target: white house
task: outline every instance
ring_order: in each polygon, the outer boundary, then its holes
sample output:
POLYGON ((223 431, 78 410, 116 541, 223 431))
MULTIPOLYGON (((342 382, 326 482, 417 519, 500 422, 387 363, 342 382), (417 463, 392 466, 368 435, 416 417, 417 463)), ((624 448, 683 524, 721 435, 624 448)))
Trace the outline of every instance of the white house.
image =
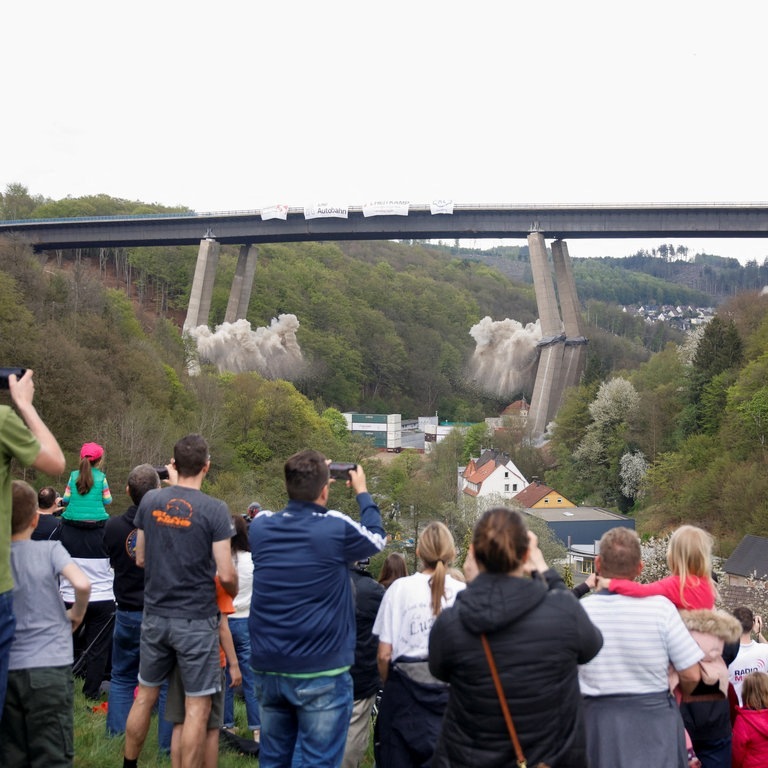
POLYGON ((508 455, 492 449, 486 449, 478 459, 471 459, 461 475, 462 484, 461 489, 464 494, 474 497, 494 495, 504 498, 511 499, 530 484, 527 481, 508 455))

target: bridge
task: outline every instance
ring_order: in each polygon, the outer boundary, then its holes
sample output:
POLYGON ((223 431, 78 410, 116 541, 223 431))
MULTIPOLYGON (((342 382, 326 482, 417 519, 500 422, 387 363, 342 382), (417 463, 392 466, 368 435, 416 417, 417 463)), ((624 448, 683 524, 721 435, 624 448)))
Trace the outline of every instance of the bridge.
POLYGON ((420 240, 469 238, 524 239, 532 232, 541 232, 554 239, 653 238, 768 238, 768 204, 748 203, 568 205, 501 205, 459 204, 451 206, 449 215, 432 213, 433 205, 405 205, 406 215, 368 215, 365 206, 342 208, 344 215, 308 217, 306 208, 285 208, 281 213, 286 218, 265 218, 265 211, 238 211, 214 213, 186 213, 0 222, 0 233, 24 238, 38 251, 95 247, 133 247, 167 245, 194 245, 207 237, 226 244, 387 239, 415 239, 420 240))
POLYGON ((357 207, 319 205, 306 208, 278 207, 266 210, 211 213, 181 213, 110 217, 0 222, 0 234, 27 241, 36 251, 85 248, 105 248, 200 244, 184 330, 207 324, 220 244, 241 244, 240 252, 225 317, 227 323, 246 316, 256 268, 258 243, 392 239, 420 240, 473 238, 528 239, 533 280, 542 333, 537 371, 528 418, 530 438, 539 440, 561 405, 566 389, 579 383, 585 365, 586 349, 574 279, 566 239, 630 238, 768 238, 768 204, 739 204, 489 205, 455 205, 443 200, 429 205, 389 202, 357 207), (550 265, 544 236, 552 238, 550 265))

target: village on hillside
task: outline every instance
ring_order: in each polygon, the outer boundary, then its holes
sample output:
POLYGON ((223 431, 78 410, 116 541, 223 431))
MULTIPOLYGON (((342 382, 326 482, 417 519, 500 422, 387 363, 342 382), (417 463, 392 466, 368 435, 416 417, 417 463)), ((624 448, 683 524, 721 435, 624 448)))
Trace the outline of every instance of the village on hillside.
POLYGON ((689 331, 699 326, 705 325, 715 316, 715 307, 702 307, 664 305, 644 304, 646 305, 626 305, 622 307, 623 312, 641 318, 648 324, 665 323, 679 331, 689 331))

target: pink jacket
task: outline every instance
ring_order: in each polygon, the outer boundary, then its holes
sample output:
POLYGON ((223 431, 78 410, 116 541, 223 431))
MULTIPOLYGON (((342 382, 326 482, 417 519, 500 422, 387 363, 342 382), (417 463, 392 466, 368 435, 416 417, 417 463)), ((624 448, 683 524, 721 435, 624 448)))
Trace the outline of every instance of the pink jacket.
POLYGON ((712 585, 709 580, 693 576, 687 578, 681 599, 680 578, 676 575, 672 575, 658 581, 644 584, 625 579, 611 579, 610 591, 630 597, 643 597, 659 595, 666 597, 679 609, 710 609, 714 608, 716 596, 712 585))
POLYGON ((768 764, 768 710, 751 710, 737 707, 737 715, 732 734, 732 768, 765 768, 768 764))
MULTIPOLYGON (((741 623, 730 614, 721 610, 682 610, 680 615, 691 634, 706 655, 699 663, 701 674, 701 682, 711 687, 706 697, 727 698, 729 681, 728 669, 722 657, 725 642, 736 642, 741 634, 741 623)), ((670 687, 673 691, 679 681, 677 672, 670 666, 670 687)), ((695 695, 693 699, 700 697, 695 695)))

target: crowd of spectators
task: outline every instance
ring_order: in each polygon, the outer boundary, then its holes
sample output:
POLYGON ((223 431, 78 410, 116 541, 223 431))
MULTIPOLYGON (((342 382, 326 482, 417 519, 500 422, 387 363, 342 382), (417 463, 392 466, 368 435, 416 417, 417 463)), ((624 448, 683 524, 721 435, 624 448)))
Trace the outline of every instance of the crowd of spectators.
POLYGON ((401 553, 388 554, 377 582, 368 571, 369 558, 385 549, 386 531, 361 466, 349 465, 335 478, 324 455, 308 449, 289 457, 284 466, 287 505, 274 513, 254 502, 243 515, 232 515, 225 503, 201 491, 210 466, 209 444, 195 433, 178 440, 162 475, 148 463, 134 467, 127 479, 128 511, 111 517, 105 507, 114 501, 103 470, 104 448, 87 442, 62 494, 11 478, 11 459, 56 477, 64 471, 64 454, 32 405, 34 387, 31 372, 8 380, 14 408, 0 405, 0 762, 1 766, 73 766, 73 672, 83 677, 83 692, 92 704, 107 696, 106 734, 124 735, 124 768, 137 767, 154 711, 158 713, 160 747, 178 768, 214 768, 221 734, 235 731, 233 689, 242 688, 250 742, 262 768, 360 768, 372 737, 377 768, 494 768, 522 762, 553 768, 691 768, 755 768, 768 765, 768 654, 761 618, 744 606, 730 614, 714 607, 718 596, 712 577, 712 538, 698 527, 681 525, 669 539, 669 578, 640 586, 641 544, 634 530, 618 527, 601 537, 594 578, 572 591, 546 562, 522 513, 502 506, 488 510, 476 521, 462 571, 455 566, 457 551, 450 529, 437 520, 422 528, 415 549, 420 568, 410 575, 401 553), (357 520, 328 507, 334 481, 352 489, 359 509, 357 520))

